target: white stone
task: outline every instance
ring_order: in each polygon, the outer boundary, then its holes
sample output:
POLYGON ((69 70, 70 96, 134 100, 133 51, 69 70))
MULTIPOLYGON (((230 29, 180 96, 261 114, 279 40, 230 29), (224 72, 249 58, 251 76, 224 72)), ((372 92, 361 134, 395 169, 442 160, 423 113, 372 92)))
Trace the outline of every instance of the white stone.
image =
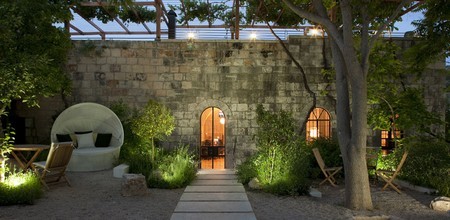
POLYGON ((129 165, 125 164, 121 164, 117 166, 113 169, 113 176, 117 178, 122 178, 124 174, 128 173, 129 171, 129 165))
POLYGON ((252 189, 261 189, 261 187, 259 181, 255 176, 248 184, 248 186, 252 189))
POLYGON ((430 204, 430 208, 433 208, 431 209, 439 211, 443 211, 447 212, 450 211, 450 198, 448 197, 440 196, 442 197, 438 197, 432 200, 430 204))
POLYGON ((314 188, 310 188, 309 193, 310 196, 320 198, 322 197, 322 193, 316 189, 314 188))

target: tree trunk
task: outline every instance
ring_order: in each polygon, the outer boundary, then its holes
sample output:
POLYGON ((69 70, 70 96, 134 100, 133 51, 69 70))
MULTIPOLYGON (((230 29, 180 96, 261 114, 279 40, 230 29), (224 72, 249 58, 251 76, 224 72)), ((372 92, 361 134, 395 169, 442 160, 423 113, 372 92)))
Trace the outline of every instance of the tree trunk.
POLYGON ((367 84, 364 75, 360 69, 352 70, 354 77, 350 80, 352 87, 352 112, 350 109, 350 100, 349 102, 350 91, 348 83, 348 67, 345 63, 343 55, 333 40, 331 40, 331 46, 336 73, 336 83, 337 103, 336 107, 337 115, 337 120, 338 140, 344 165, 345 177, 345 203, 346 207, 356 210, 369 210, 373 209, 365 156, 365 151, 367 132, 367 120, 366 116, 367 110, 367 84))
POLYGON ((345 202, 347 207, 356 210, 371 210, 373 207, 370 191, 370 186, 367 167, 366 158, 367 130, 367 80, 362 68, 357 65, 347 65, 347 69, 352 72, 352 76, 350 80, 351 84, 352 103, 351 106, 352 111, 351 130, 351 140, 350 145, 346 152, 345 160, 344 161, 346 182, 345 186, 346 190, 345 202))

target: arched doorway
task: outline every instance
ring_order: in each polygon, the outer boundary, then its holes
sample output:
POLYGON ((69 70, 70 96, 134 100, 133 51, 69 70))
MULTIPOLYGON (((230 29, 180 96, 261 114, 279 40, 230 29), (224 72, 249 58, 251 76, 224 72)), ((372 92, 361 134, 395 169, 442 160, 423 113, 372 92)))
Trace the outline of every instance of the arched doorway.
POLYGON ((200 124, 201 129, 200 136, 201 143, 200 146, 200 154, 201 160, 200 169, 225 169, 225 147, 226 135, 225 137, 226 120, 225 116, 222 110, 216 107, 208 107, 202 112, 200 124))

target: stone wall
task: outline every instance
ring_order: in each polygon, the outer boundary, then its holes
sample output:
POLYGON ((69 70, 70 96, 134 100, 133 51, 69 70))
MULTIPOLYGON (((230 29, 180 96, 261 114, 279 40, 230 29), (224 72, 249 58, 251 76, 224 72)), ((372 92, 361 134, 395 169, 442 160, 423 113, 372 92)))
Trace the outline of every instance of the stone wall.
MULTIPOLYGON (((253 138, 257 128, 255 110, 258 104, 262 104, 268 109, 277 110, 281 109, 292 111, 299 128, 305 120, 312 103, 311 97, 304 88, 302 78, 299 71, 277 41, 191 41, 167 40, 159 42, 125 41, 74 41, 74 47, 68 63, 68 71, 73 81, 73 92, 66 103, 70 105, 81 102, 96 102, 108 106, 112 103, 121 100, 133 107, 139 108, 146 104, 149 99, 157 100, 170 108, 176 120, 176 128, 171 136, 167 145, 174 146, 181 142, 188 143, 196 148, 200 141, 200 114, 208 107, 218 107, 223 111, 227 120, 226 129, 226 167, 232 168, 256 149, 253 138)), ((290 37, 287 46, 294 56, 302 65, 307 75, 309 85, 317 95, 317 106, 327 109, 331 113, 333 129, 336 121, 334 101, 320 91, 328 90, 334 96, 334 86, 324 79, 321 72, 324 66, 330 66, 331 61, 329 49, 321 38, 290 37)), ((53 121, 50 117, 65 108, 60 97, 43 100, 39 111, 46 116, 39 117, 38 127, 40 140, 47 140, 53 121)), ((28 110, 18 113, 29 118, 28 110)))

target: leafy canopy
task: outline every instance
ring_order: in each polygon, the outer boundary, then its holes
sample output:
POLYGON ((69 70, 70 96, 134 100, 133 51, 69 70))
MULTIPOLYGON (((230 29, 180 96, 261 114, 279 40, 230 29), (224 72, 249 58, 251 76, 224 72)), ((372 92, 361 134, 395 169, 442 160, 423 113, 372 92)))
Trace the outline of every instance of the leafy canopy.
POLYGON ((18 0, 16 1, 1 1, 0 10, 0 114, 4 114, 6 109, 10 104, 12 100, 21 100, 31 106, 38 106, 38 96, 49 96, 70 89, 70 82, 68 78, 64 73, 64 68, 67 57, 67 53, 71 46, 69 35, 63 30, 54 26, 53 23, 66 18, 69 16, 61 5, 45 0, 28 1, 24 0, 18 0))

